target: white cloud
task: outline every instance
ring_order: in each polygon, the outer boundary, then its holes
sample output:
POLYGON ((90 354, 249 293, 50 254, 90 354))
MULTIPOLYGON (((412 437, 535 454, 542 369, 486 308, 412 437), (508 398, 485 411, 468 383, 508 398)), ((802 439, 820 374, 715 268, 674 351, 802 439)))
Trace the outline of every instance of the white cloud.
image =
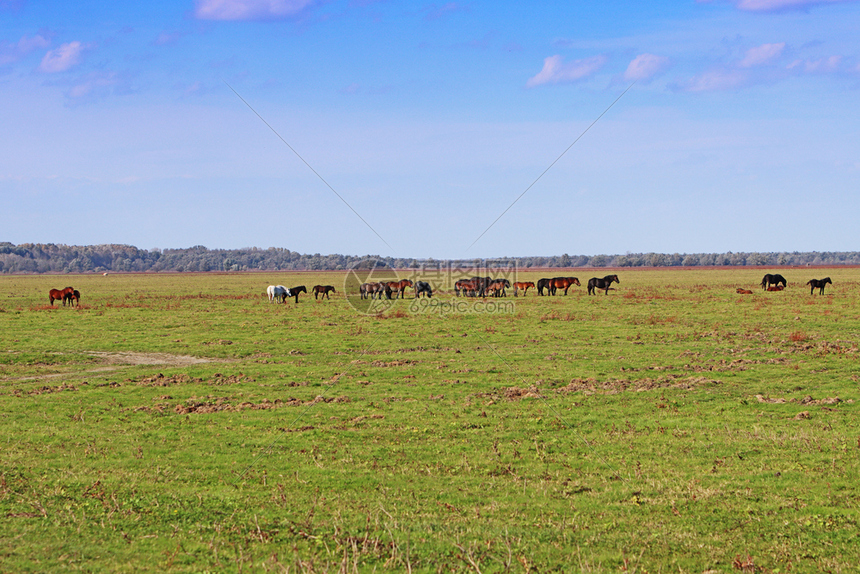
POLYGON ((170 32, 162 31, 157 37, 154 41, 154 44, 158 46, 163 46, 173 44, 180 38, 180 32, 170 32))
POLYGON ((69 89, 67 96, 72 99, 79 99, 97 95, 105 92, 118 83, 118 76, 115 72, 107 71, 108 72, 91 73, 69 89))
POLYGON ((195 15, 198 19, 231 21, 236 20, 270 20, 287 18, 298 14, 310 5, 314 4, 315 0, 197 0, 196 4, 195 15))
POLYGON ((629 81, 644 81, 650 79, 667 68, 669 64, 669 58, 647 53, 643 53, 636 57, 628 66, 627 70, 625 71, 624 78, 629 81))
POLYGON ((836 71, 842 59, 840 56, 829 56, 831 57, 814 60, 795 60, 785 68, 791 70, 814 74, 815 73, 827 73, 836 71))
POLYGON ((745 84, 748 78, 746 74, 742 72, 734 70, 725 71, 723 70, 714 70, 702 74, 691 79, 684 89, 689 92, 707 92, 727 90, 739 87, 745 84))
POLYGON ((8 64, 17 61, 34 50, 39 49, 44 49, 50 46, 50 40, 40 34, 31 37, 23 36, 17 43, 13 44, 6 42, 0 42, 0 65, 8 64))
POLYGON ((543 69, 536 75, 527 81, 526 86, 531 87, 549 83, 565 83, 577 81, 588 77, 598 71, 606 62, 607 58, 603 55, 577 60, 565 64, 560 54, 545 58, 543 69))
POLYGON ((77 40, 72 42, 63 44, 56 49, 48 51, 42 60, 39 70, 48 73, 53 73, 65 71, 79 63, 84 46, 77 40))
POLYGON ((779 43, 765 44, 748 50, 744 58, 739 64, 740 67, 751 67, 761 65, 767 63, 780 56, 786 44, 784 43, 779 43))
POLYGON ((814 5, 825 4, 831 4, 840 2, 855 1, 857 0, 738 0, 737 7, 742 10, 760 12, 771 12, 795 9, 803 9, 814 5))

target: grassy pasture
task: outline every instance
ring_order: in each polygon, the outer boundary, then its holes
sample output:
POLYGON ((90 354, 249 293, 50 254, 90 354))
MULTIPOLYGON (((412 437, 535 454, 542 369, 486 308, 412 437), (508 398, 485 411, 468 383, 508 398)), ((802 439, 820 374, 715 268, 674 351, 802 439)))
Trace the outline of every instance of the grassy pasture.
MULTIPOLYGON (((782 269, 790 284, 785 292, 766 293, 756 286, 767 269, 617 270, 622 282, 608 295, 586 296, 585 281, 608 271, 574 271, 583 283, 566 297, 507 297, 504 308, 443 312, 441 307, 417 307, 411 295, 378 318, 357 313, 345 298, 342 273, 61 276, 0 276, 0 571, 343 572, 854 572, 860 562, 860 419, 857 415, 860 342, 860 269, 782 269), (267 284, 318 284, 336 285, 332 300, 271 304, 262 295, 267 284), (80 308, 48 307, 47 291, 71 285, 83 293, 80 308), (808 278, 832 277, 824 296, 809 295, 808 278), (754 295, 737 295, 736 287, 752 288, 754 295)), ((519 273, 521 282, 571 272, 519 273)), ((452 301, 452 294, 438 293, 433 301, 452 301)))

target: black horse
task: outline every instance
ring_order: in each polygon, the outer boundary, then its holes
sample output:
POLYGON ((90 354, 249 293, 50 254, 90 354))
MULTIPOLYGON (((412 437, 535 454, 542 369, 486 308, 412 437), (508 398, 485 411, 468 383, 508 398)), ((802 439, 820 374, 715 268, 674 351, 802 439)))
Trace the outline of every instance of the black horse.
POLYGON ((287 296, 290 297, 294 296, 296 304, 298 303, 298 297, 299 293, 307 293, 307 288, 303 285, 295 287, 292 287, 287 290, 287 296))
POLYGON ((591 278, 588 282, 587 287, 589 296, 596 294, 596 289, 600 289, 604 290, 606 295, 608 295, 608 291, 613 281, 620 284, 620 281, 617 275, 609 275, 602 278, 591 278))
POLYGON ((547 289, 549 295, 549 287, 551 279, 547 278, 540 278, 537 283, 537 290, 539 295, 543 295, 543 289, 547 289))
POLYGON ((832 284, 831 278, 827 277, 821 280, 813 279, 807 282, 811 289, 810 293, 813 294, 815 288, 820 288, 820 294, 823 295, 825 286, 827 284, 832 284))
POLYGON ((763 278, 761 283, 761 287, 766 290, 772 285, 778 285, 781 283, 783 287, 787 287, 787 283, 785 278, 779 274, 766 274, 763 278))
POLYGON ((432 290, 431 285, 427 282, 421 281, 417 281, 414 288, 415 294, 415 298, 419 298, 419 295, 423 294, 427 297, 432 297, 432 290))
POLYGON ((471 278, 471 281, 477 282, 477 290, 476 297, 486 297, 486 293, 490 284, 494 280, 490 277, 480 277, 476 276, 471 278))

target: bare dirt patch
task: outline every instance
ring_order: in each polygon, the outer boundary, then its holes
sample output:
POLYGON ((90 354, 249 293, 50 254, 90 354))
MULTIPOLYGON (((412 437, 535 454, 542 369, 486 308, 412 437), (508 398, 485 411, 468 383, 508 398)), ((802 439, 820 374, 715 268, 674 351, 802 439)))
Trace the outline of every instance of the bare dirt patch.
POLYGON ((156 365, 179 366, 188 366, 216 362, 225 362, 224 360, 208 358, 204 358, 185 355, 176 355, 164 353, 115 352, 89 352, 90 355, 98 358, 104 363, 112 365, 156 365))

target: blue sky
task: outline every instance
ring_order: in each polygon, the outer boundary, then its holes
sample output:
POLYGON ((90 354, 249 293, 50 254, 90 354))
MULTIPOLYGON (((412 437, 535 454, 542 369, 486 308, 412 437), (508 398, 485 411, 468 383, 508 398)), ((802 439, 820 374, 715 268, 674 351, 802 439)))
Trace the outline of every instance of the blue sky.
POLYGON ((0 1, 0 198, 0 241, 81 244, 123 243, 145 248, 203 245, 212 248, 283 247, 302 252, 452 258, 641 252, 850 251, 859 249, 856 230, 860 199, 860 3, 846 0, 719 0, 696 2, 406 2, 359 0, 208 0, 140 3, 0 1), (309 165, 300 160, 266 124, 270 125, 309 165), (575 140, 576 144, 534 183, 575 140), (528 188, 504 216, 486 229, 528 188))

